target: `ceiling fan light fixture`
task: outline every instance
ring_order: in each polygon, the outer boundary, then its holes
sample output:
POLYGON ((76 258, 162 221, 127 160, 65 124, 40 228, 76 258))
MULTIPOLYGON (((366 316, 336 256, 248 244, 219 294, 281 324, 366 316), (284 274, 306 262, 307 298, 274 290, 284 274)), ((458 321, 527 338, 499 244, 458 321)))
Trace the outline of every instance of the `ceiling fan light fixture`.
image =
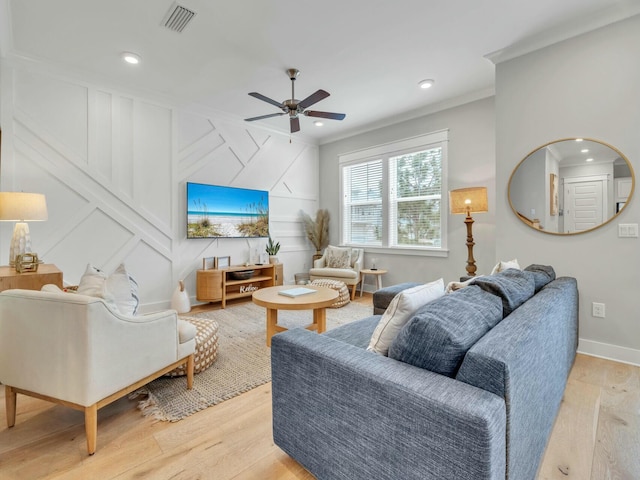
POLYGON ((431 79, 425 79, 421 81, 418 84, 421 89, 426 89, 430 88, 435 84, 435 80, 431 79))
POLYGON ((126 62, 133 65, 136 65, 140 63, 141 59, 140 55, 130 52, 123 52, 121 55, 122 59, 126 62))

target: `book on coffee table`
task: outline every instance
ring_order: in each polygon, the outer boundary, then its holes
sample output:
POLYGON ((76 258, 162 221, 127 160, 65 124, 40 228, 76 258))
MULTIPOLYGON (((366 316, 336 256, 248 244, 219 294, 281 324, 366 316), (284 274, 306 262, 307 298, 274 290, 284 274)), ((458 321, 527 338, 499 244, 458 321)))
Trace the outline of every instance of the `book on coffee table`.
POLYGON ((277 293, 284 296, 293 297, 297 297, 299 296, 317 292, 316 290, 302 287, 297 287, 299 288, 294 288, 285 290, 281 290, 277 293))

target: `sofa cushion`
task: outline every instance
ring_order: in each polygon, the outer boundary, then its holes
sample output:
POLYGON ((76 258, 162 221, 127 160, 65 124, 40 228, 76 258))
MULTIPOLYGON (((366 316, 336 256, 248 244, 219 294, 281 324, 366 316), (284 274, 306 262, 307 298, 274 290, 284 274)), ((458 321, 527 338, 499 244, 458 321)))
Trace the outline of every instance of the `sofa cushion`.
POLYGON ((373 334, 367 350, 383 355, 387 355, 389 347, 397 335, 400 330, 407 322, 414 312, 427 303, 444 295, 444 280, 441 278, 436 281, 406 289, 395 296, 384 313, 373 334))
POLYGON ((556 278, 555 272, 552 266, 533 264, 525 268, 524 271, 532 273, 535 285, 535 293, 539 292, 543 287, 552 281, 556 278))
POLYGON ((374 330, 379 322, 380 318, 380 315, 375 315, 358 320, 353 321, 330 330, 322 334, 323 335, 360 348, 365 349, 369 343, 374 330))
POLYGON ((472 283, 487 292, 497 296, 502 300, 504 317, 508 316, 510 313, 534 295, 535 282, 531 273, 515 269, 508 269, 494 275, 479 277, 472 283))
POLYGON ((389 357, 409 364, 451 377, 455 375, 467 351, 488 331, 502 319, 502 302, 500 298, 473 285, 437 299, 420 308, 400 331, 389 348, 389 357))
POLYGON ((351 267, 351 248, 344 248, 340 247, 328 246, 326 253, 326 266, 329 268, 334 268, 347 269, 351 267))

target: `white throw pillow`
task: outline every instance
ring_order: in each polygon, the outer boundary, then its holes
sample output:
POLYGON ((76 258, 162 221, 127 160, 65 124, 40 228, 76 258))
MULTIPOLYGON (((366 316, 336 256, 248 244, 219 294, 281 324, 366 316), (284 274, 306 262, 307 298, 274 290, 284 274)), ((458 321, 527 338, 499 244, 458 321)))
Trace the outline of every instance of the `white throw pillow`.
POLYGON ((441 278, 432 282, 407 289, 396 295, 390 303, 375 329, 367 350, 383 355, 387 356, 389 347, 401 329, 409 320, 414 312, 427 303, 444 295, 445 291, 444 280, 441 278))
POLYGON ((90 296, 104 299, 108 306, 114 310, 118 311, 113 295, 108 290, 106 282, 107 278, 107 274, 101 270, 89 264, 88 265, 79 283, 77 291, 78 294, 90 296))
POLYGON ((133 278, 128 274, 124 264, 120 264, 118 268, 107 278, 106 283, 107 289, 113 296, 119 312, 126 315, 136 315, 139 302, 137 291, 137 284, 133 278))
POLYGON ((136 315, 139 303, 137 289, 137 284, 127 272, 123 263, 109 276, 101 270, 89 264, 79 283, 77 293, 104 299, 108 306, 119 313, 126 315, 136 315))
POLYGON ((518 263, 517 259, 512 259, 514 260, 506 261, 501 261, 497 264, 494 267, 491 273, 491 275, 493 275, 507 269, 512 268, 520 270, 522 270, 518 263))

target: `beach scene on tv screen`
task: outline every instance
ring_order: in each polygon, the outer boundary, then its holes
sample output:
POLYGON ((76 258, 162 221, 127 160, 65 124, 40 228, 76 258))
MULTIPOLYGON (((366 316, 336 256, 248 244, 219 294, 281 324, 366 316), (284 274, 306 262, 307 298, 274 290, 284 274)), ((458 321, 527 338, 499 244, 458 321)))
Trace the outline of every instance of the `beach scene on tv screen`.
POLYGON ((202 184, 187 183, 187 238, 241 237, 267 237, 269 221, 268 198, 268 192, 264 191, 202 184))

